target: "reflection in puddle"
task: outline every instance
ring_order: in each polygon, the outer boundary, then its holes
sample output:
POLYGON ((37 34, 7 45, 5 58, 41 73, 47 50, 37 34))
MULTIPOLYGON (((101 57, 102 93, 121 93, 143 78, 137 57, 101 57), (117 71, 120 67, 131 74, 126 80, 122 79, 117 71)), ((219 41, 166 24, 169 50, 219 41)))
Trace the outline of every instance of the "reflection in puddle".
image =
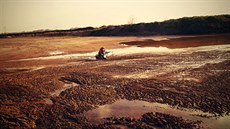
POLYGON ((142 114, 149 112, 159 112, 176 115, 179 116, 185 115, 186 117, 190 118, 194 117, 189 114, 208 114, 200 111, 191 111, 181 110, 168 106, 170 105, 157 103, 152 103, 144 101, 137 100, 131 101, 124 99, 122 99, 112 104, 104 105, 94 110, 92 110, 86 113, 86 116, 88 116, 90 121, 95 122, 99 122, 100 120, 100 119, 108 117, 123 117, 127 116, 135 118, 140 118, 142 114))
POLYGON ((179 117, 183 117, 183 119, 187 119, 195 121, 199 120, 203 120, 202 126, 208 127, 209 128, 213 128, 217 127, 219 128, 230 127, 230 122, 229 124, 230 116, 226 116, 217 118, 209 118, 199 117, 199 115, 203 115, 212 116, 211 114, 196 110, 181 108, 178 109, 174 107, 172 107, 166 104, 155 103, 151 103, 149 102, 136 100, 132 101, 124 99, 121 99, 114 103, 101 106, 100 105, 97 109, 91 110, 85 113, 85 115, 90 122, 95 123, 100 123, 106 121, 102 118, 113 117, 129 117, 138 119, 139 118, 145 113, 150 112, 158 112, 173 115, 179 117))

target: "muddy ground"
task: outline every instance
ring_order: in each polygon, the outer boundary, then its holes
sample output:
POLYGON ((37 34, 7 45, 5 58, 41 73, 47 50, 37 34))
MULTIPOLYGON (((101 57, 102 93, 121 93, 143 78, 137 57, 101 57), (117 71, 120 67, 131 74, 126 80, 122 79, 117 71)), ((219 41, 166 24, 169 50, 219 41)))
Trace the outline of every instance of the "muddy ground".
MULTIPOLYGON (((178 43, 179 47, 172 47, 169 52, 162 52, 126 54, 120 55, 115 53, 106 60, 96 60, 92 57, 70 58, 39 59, 17 60, 38 57, 56 56, 51 54, 46 54, 50 51, 60 51, 57 55, 94 52, 101 46, 106 46, 110 49, 119 48, 125 48, 129 47, 120 44, 134 45, 138 45, 142 47, 148 46, 155 47, 151 44, 152 40, 167 39, 167 37, 122 37, 112 38, 108 37, 84 39, 84 37, 80 38, 66 37, 62 39, 57 37, 45 37, 45 42, 43 37, 33 39, 30 37, 20 38, 0 39, 1 50, 0 77, 0 124, 1 128, 109 128, 230 128, 229 125, 215 126, 211 126, 202 119, 208 119, 229 116, 230 108, 230 45, 229 34, 224 35, 213 35, 209 38, 202 36, 186 37, 182 38, 178 37, 159 42, 166 44, 173 40, 174 44, 178 43), (111 104, 121 99, 124 100, 136 100, 164 104, 180 109, 188 109, 197 110, 208 114, 209 115, 197 114, 200 119, 193 120, 180 116, 159 112, 148 112, 134 118, 129 116, 120 117, 115 115, 110 117, 102 118, 101 122, 96 122, 90 121, 87 112, 96 109, 102 105, 111 104), (181 47, 182 42, 191 44, 191 40, 197 43, 191 46, 190 45, 181 47), (52 48, 58 43, 60 47, 52 48), (81 41, 83 45, 77 44, 81 41), (16 47, 19 51, 15 51, 16 47)), ((159 43, 155 46, 158 47, 159 43)))

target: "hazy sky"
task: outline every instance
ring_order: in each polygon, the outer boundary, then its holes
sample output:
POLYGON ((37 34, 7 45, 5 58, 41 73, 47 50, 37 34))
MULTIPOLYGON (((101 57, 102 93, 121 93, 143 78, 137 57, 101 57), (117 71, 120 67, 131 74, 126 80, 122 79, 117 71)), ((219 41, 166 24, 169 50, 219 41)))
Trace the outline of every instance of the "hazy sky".
POLYGON ((135 23, 144 22, 148 22, 161 21, 174 18, 179 18, 187 16, 219 15, 220 14, 230 14, 230 0, 0 0, 0 33, 7 32, 14 32, 29 31, 41 29, 68 29, 74 27, 84 27, 89 26, 98 27, 104 25, 112 25, 127 24, 130 19, 133 18, 135 23))

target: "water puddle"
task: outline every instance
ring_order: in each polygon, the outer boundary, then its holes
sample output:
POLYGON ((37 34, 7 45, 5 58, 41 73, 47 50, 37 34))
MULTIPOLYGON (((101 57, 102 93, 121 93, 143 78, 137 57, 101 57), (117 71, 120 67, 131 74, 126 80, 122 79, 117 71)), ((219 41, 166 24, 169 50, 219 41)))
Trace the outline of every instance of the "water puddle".
POLYGON ((138 119, 139 118, 145 113, 150 112, 158 112, 173 115, 179 117, 183 117, 183 119, 187 119, 195 121, 199 120, 203 121, 202 125, 206 128, 223 128, 230 127, 230 122, 229 124, 230 116, 219 117, 217 118, 211 117, 213 118, 200 117, 199 115, 213 116, 211 114, 207 113, 197 110, 188 109, 182 108, 178 108, 167 105, 168 104, 153 103, 137 100, 132 101, 124 99, 121 99, 112 104, 102 105, 104 106, 99 106, 97 109, 91 110, 85 113, 85 115, 90 122, 95 123, 101 123, 105 121, 107 121, 102 118, 113 117, 130 117, 138 119))
POLYGON ((62 51, 52 51, 48 53, 50 54, 48 55, 57 55, 64 54, 64 52, 62 51))
POLYGON ((53 101, 49 98, 45 98, 44 100, 46 104, 52 105, 53 103, 53 101))
POLYGON ((197 52, 212 51, 229 51, 230 49, 230 45, 209 45, 211 46, 206 46, 194 47, 182 48, 184 49, 188 52, 197 52))
MULTIPOLYGON (((169 49, 165 47, 140 47, 132 46, 134 47, 129 47, 114 49, 107 50, 109 53, 108 57, 109 56, 113 55, 116 56, 120 56, 133 54, 146 53, 166 53, 177 52, 181 52, 184 50, 174 49, 169 49)), ((74 59, 78 58, 87 59, 95 58, 95 55, 98 53, 96 52, 90 52, 92 53, 75 54, 57 55, 55 55, 43 57, 30 58, 15 60, 9 60, 12 61, 24 61, 39 60, 43 60, 60 59, 74 59)))
MULTIPOLYGON (((212 46, 205 46, 199 47, 174 49, 170 49, 166 47, 140 47, 134 46, 128 47, 120 48, 107 50, 115 56, 129 55, 132 54, 149 53, 158 54, 177 53, 188 53, 200 51, 206 51, 217 50, 226 51, 230 49, 230 45, 216 45, 212 46)), ((70 59, 81 58, 85 59, 94 58, 98 51, 94 52, 79 54, 73 54, 57 55, 55 54, 63 53, 64 52, 58 51, 56 52, 51 53, 52 56, 41 57, 31 58, 22 59, 16 60, 9 60, 12 61, 25 61, 38 60, 42 60, 61 59, 70 59)))
POLYGON ((61 92, 62 92, 68 89, 72 88, 76 86, 78 86, 78 84, 71 82, 67 82, 69 83, 65 83, 61 89, 56 90, 50 94, 52 95, 50 96, 59 96, 61 92))
POLYGON ((139 47, 133 46, 131 47, 121 48, 109 50, 112 51, 114 55, 122 56, 125 55, 136 54, 145 53, 143 54, 148 53, 155 53, 159 54, 157 53, 161 54, 168 53, 178 52, 182 52, 185 50, 179 49, 171 49, 164 47, 139 47))
POLYGON ((27 67, 13 68, 5 68, 1 70, 5 72, 7 73, 11 73, 22 72, 30 72, 42 69, 46 68, 43 66, 39 66, 37 67, 27 67))
POLYGON ((91 53, 77 54, 71 54, 61 55, 57 55, 42 57, 29 58, 16 60, 9 60, 12 61, 25 61, 40 60, 45 60, 60 59, 72 59, 79 58, 88 59, 90 57, 95 57, 96 53, 97 52, 93 52, 91 53))
POLYGON ((179 78, 178 80, 185 81, 191 81, 199 83, 203 81, 202 80, 194 77, 181 77, 183 78, 179 78))
MULTIPOLYGON (((186 59, 182 59, 180 56, 176 55, 181 61, 169 60, 165 60, 167 61, 161 60, 164 62, 159 62, 157 59, 157 63, 161 64, 163 66, 152 66, 148 63, 149 67, 147 70, 141 70, 129 73, 125 73, 119 74, 112 76, 115 78, 131 78, 135 79, 144 78, 156 78, 171 75, 174 79, 184 81, 184 80, 196 82, 201 82, 201 79, 192 77, 189 72, 186 76, 183 72, 179 72, 177 71, 182 71, 190 69, 194 69, 202 67, 208 64, 216 64, 229 60, 228 55, 230 54, 224 53, 222 53, 230 50, 230 45, 216 45, 214 46, 205 46, 193 48, 187 48, 176 50, 178 49, 169 49, 168 53, 169 52, 171 51, 174 55, 177 51, 178 53, 176 54, 188 54, 188 55, 194 52, 200 52, 207 51, 209 52, 204 54, 204 55, 209 57, 207 58, 194 56, 194 55, 188 56, 190 57, 186 59), (215 53, 215 55, 212 55, 213 50, 214 51, 220 51, 220 53, 216 52, 215 53), (171 74, 173 73, 174 75, 171 74)), ((137 67, 137 70, 141 65, 137 66, 135 65, 137 60, 139 62, 149 60, 156 60, 156 57, 149 57, 151 58, 137 59, 131 59, 126 62, 122 61, 119 65, 124 66, 133 66, 133 68, 137 67)), ((166 51, 168 50, 164 48, 163 47, 161 52, 166 51)), ((139 47, 136 51, 134 52, 138 52, 139 47)), ((147 51, 145 52, 149 52, 151 51, 147 51)), ((160 52, 154 51, 158 53, 160 52)))
MULTIPOLYGON (((60 95, 60 93, 68 89, 73 88, 73 87, 78 86, 78 84, 71 82, 66 82, 61 89, 58 89, 51 93, 49 94, 53 97, 56 97, 60 95)), ((51 99, 49 98, 45 98, 44 100, 46 104, 51 104, 52 106, 53 103, 51 99)))

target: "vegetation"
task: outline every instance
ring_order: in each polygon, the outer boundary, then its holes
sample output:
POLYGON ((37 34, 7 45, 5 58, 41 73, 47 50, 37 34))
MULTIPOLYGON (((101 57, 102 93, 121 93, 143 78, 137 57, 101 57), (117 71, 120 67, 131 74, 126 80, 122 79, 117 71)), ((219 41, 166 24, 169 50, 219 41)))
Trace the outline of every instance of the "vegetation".
POLYGON ((220 15, 216 16, 212 16, 192 17, 184 17, 184 18, 168 20, 163 22, 143 23, 129 25, 111 26, 105 27, 101 29, 92 31, 89 35, 96 36, 125 36, 152 35, 181 35, 202 34, 208 34, 225 33, 229 33, 230 31, 230 15, 220 15))
POLYGON ((178 19, 173 19, 161 22, 146 23, 130 24, 125 25, 109 26, 104 26, 97 28, 90 27, 80 28, 65 30, 52 30, 36 31, 30 32, 16 33, 4 34, 0 34, 0 37, 17 36, 67 36, 65 35, 72 36, 136 36, 159 35, 192 35, 207 34, 211 34, 230 33, 230 15, 218 15, 214 16, 206 16, 186 17, 178 19))
POLYGON ((25 36, 85 36, 89 35, 90 32, 96 28, 90 27, 86 27, 84 28, 77 28, 66 30, 38 30, 30 32, 13 33, 0 34, 0 38, 8 37, 25 36))

